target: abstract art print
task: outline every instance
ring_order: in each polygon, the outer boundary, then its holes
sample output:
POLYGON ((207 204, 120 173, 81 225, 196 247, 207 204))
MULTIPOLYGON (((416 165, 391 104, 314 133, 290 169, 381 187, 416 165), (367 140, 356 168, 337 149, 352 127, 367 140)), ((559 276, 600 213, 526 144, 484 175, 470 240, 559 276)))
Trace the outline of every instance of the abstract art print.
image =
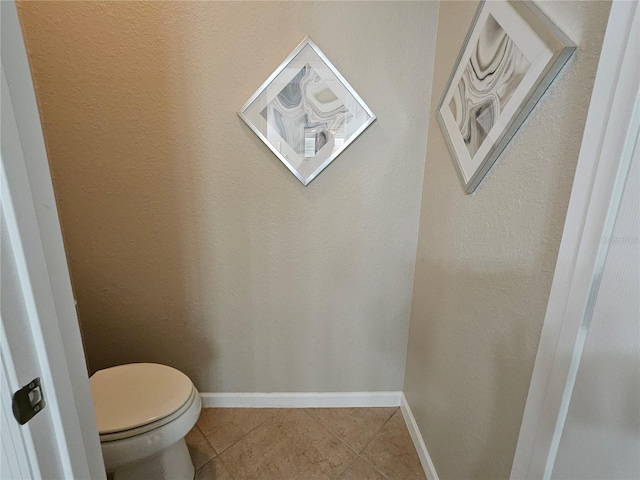
POLYGON ((246 103, 238 113, 247 124, 296 177, 306 186, 312 180, 375 120, 375 115, 308 36, 289 56, 246 103))
POLYGON ((482 179, 575 49, 569 39, 559 30, 531 3, 519 1, 495 0, 481 4, 468 34, 437 110, 437 116, 450 150, 454 158, 466 192, 471 193, 482 179))
POLYGON ((476 44, 454 92, 449 106, 459 128, 470 155, 474 156, 499 116, 530 67, 530 63, 503 29, 490 14, 486 20, 476 44))

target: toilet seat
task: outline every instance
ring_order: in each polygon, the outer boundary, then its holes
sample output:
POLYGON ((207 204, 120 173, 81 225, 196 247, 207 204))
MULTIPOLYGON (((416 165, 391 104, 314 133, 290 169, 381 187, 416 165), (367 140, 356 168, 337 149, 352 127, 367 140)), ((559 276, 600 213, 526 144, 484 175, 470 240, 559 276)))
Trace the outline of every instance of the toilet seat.
POLYGON ((180 371, 164 365, 147 363, 138 363, 118 366, 98 371, 90 379, 90 385, 101 443, 120 440, 142 434, 161 427, 182 415, 193 403, 198 394, 190 379, 180 371))
POLYGON ((167 416, 147 424, 126 430, 107 433, 99 433, 100 442, 103 443, 121 440, 146 433, 161 427, 173 421, 187 411, 192 405, 196 399, 198 393, 196 389, 192 387, 192 393, 186 402, 176 411, 167 416))

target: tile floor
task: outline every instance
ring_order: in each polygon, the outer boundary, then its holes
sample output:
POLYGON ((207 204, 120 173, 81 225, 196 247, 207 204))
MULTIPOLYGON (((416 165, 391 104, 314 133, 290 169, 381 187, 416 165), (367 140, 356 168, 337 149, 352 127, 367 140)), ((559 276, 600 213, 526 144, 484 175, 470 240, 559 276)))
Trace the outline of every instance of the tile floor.
POLYGON ((196 470, 196 480, 411 480, 426 479, 399 408, 273 409, 254 409, 208 408, 202 410, 199 420, 186 439, 196 470))

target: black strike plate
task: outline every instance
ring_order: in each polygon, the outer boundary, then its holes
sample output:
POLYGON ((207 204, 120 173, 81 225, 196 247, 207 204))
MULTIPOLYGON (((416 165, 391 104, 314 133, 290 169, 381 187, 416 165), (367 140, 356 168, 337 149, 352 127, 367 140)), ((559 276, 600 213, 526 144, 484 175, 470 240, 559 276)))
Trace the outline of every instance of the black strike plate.
POLYGON ((14 393, 12 403, 12 408, 14 416, 19 424, 23 425, 29 421, 34 416, 45 407, 45 402, 39 377, 31 381, 30 383, 14 393))

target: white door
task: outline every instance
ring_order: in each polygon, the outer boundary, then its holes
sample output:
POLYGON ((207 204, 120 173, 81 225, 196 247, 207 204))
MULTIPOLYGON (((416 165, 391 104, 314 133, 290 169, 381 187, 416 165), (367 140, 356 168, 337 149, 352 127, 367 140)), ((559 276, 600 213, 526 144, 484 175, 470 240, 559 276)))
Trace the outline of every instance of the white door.
MULTIPOLYGON (((639 129, 637 124, 633 156, 611 235, 602 239, 607 251, 599 277, 593 281, 599 283, 586 313, 589 317, 584 345, 552 472, 552 479, 623 479, 636 480, 640 478, 640 209, 640 156, 639 129)), ((621 176, 624 182, 624 171, 621 176)))
POLYGON ((1 63, 1 149, 0 192, 1 196, 0 241, 0 287, 1 383, 0 387, 1 479, 105 479, 105 475, 89 388, 87 372, 43 138, 27 59, 14 1, 1 1, 0 5, 1 63), (12 393, 40 378, 45 405, 26 424, 20 425, 12 413, 12 393))
POLYGON ((640 479, 640 210, 640 9, 637 2, 613 2, 595 83, 554 278, 511 475, 511 479, 640 479))

